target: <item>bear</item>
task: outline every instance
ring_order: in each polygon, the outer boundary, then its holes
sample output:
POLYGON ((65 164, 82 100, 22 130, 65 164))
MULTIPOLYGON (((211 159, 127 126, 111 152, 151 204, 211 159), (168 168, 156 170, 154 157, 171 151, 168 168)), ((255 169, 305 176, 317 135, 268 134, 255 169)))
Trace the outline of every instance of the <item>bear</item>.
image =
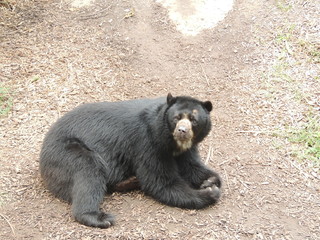
POLYGON ((103 212, 100 207, 106 193, 110 192, 127 179, 136 178, 140 189, 145 194, 166 205, 188 209, 201 209, 218 202, 221 194, 221 188, 222 182, 220 176, 202 163, 198 149, 198 144, 207 136, 211 129, 210 113, 212 109, 212 103, 208 101, 202 101, 189 96, 180 96, 174 97, 169 93, 166 97, 137 99, 124 101, 110 102, 87 103, 79 106, 64 115, 54 123, 45 136, 40 153, 39 167, 41 176, 46 187, 53 195, 71 204, 73 218, 80 223, 91 227, 106 228, 112 226, 115 222, 113 215, 103 212))

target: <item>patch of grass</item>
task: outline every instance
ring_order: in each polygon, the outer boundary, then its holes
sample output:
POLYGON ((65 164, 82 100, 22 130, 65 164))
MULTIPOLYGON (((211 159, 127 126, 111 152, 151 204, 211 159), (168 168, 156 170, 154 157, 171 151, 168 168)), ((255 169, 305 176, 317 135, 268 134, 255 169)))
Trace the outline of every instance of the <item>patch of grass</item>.
POLYGON ((288 67, 287 63, 283 62, 279 62, 273 66, 273 71, 272 73, 273 81, 282 82, 293 82, 293 81, 292 77, 288 74, 287 75, 286 71, 288 68, 288 67))
POLYGON ((0 208, 3 204, 4 205, 6 197, 4 192, 0 192, 0 208))
MULTIPOLYGON (((299 32, 298 26, 289 22, 278 28, 274 39, 274 43, 278 50, 276 58, 272 67, 266 76, 265 85, 270 94, 269 101, 280 99, 286 99, 282 102, 291 107, 290 113, 293 116, 310 116, 299 120, 297 119, 286 120, 286 123, 281 126, 282 131, 275 131, 272 135, 287 139, 291 146, 290 154, 300 161, 305 163, 310 164, 320 170, 320 115, 316 107, 318 87, 314 92, 310 90, 311 82, 315 83, 320 79, 314 74, 308 76, 300 73, 297 69, 305 70, 305 66, 310 64, 310 69, 316 63, 320 63, 320 45, 315 41, 310 40, 307 36, 303 39, 299 32), (303 121, 299 126, 295 126, 294 122, 303 121), (292 111, 297 111, 297 114, 292 114, 292 111)), ((278 6, 286 1, 277 1, 278 6)))
POLYGON ((288 24, 287 24, 278 30, 275 40, 276 43, 280 49, 281 53, 279 59, 285 59, 287 54, 292 56, 299 62, 304 61, 308 57, 311 63, 320 63, 320 45, 318 40, 304 39, 297 35, 296 31, 296 24, 288 24))
POLYGON ((9 89, 3 86, 0 86, 0 117, 8 114, 12 107, 12 98, 9 89))
POLYGON ((308 118, 308 121, 301 125, 300 127, 296 128, 291 127, 287 129, 286 136, 289 141, 297 145, 297 149, 292 152, 299 159, 304 160, 308 160, 314 162, 316 166, 320 167, 320 116, 313 116, 308 118))
POLYGON ((281 29, 279 29, 279 32, 277 34, 276 39, 278 43, 280 42, 289 41, 293 39, 294 31, 296 27, 296 25, 294 24, 288 24, 281 29))
POLYGON ((298 44, 300 46, 301 50, 307 54, 311 60, 311 62, 316 63, 320 63, 320 44, 318 43, 314 43, 307 41, 303 39, 299 39, 298 44))
POLYGON ((286 12, 290 10, 291 8, 292 10, 292 5, 287 2, 289 1, 283 0, 278 0, 274 1, 276 2, 277 9, 278 8, 283 11, 286 12))

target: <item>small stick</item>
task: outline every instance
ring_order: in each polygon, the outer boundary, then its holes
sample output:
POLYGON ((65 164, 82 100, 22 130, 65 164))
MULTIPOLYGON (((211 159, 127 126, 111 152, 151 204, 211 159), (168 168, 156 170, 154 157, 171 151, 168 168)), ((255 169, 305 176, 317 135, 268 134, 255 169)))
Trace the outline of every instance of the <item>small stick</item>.
POLYGON ((234 131, 237 133, 252 133, 259 134, 264 133, 268 133, 268 131, 234 131))
POLYGON ((212 148, 210 144, 209 149, 206 160, 205 161, 206 166, 207 165, 210 159, 212 150, 212 148))
POLYGON ((208 86, 209 87, 210 86, 208 77, 207 76, 201 64, 201 68, 203 73, 208 86))
POLYGON ((13 227, 9 221, 6 217, 5 215, 4 217, 4 215, 0 213, 0 216, 7 222, 10 227, 13 234, 15 236, 14 228, 13 227))
POLYGON ((231 192, 231 188, 230 188, 228 175, 224 167, 223 168, 225 175, 227 185, 229 192, 231 192))
POLYGON ((79 20, 83 20, 96 19, 106 16, 108 13, 107 11, 113 6, 111 5, 98 11, 96 13, 85 16, 81 16, 80 15, 79 20), (105 14, 100 14, 103 13, 105 14), (99 14, 101 15, 98 15, 99 14))

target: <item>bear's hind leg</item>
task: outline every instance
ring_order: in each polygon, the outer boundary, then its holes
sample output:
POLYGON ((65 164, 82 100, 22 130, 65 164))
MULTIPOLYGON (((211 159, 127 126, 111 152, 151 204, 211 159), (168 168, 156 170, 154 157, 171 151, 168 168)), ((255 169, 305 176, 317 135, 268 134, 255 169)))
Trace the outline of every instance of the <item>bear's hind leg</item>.
POLYGON ((88 172, 88 168, 86 171, 82 171, 77 174, 74 179, 74 183, 72 193, 72 212, 75 220, 85 225, 93 227, 103 228, 107 228, 114 224, 114 219, 112 215, 104 213, 100 209, 100 205, 103 200, 106 190, 106 182, 105 178, 98 169, 95 169, 95 172, 88 172))

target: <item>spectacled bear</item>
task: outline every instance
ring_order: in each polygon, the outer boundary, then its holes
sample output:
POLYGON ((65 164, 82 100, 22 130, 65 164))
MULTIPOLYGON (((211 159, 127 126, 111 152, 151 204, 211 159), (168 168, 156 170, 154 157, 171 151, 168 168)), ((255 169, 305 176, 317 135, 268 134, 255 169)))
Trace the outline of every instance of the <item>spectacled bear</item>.
POLYGON ((76 221, 88 226, 103 228, 107 228, 114 224, 114 217, 100 210, 100 206, 106 192, 111 190, 120 182, 135 176, 139 182, 140 188, 144 193, 165 204, 176 207, 191 209, 200 209, 216 203, 220 196, 221 180, 218 174, 208 168, 201 162, 197 146, 208 134, 211 128, 210 112, 213 108, 210 101, 201 101, 188 96, 182 96, 174 97, 169 93, 166 97, 151 99, 143 99, 115 102, 107 102, 84 104, 67 113, 54 124, 45 137, 40 155, 40 172, 45 184, 49 191, 59 198, 71 203, 73 215, 76 221))

